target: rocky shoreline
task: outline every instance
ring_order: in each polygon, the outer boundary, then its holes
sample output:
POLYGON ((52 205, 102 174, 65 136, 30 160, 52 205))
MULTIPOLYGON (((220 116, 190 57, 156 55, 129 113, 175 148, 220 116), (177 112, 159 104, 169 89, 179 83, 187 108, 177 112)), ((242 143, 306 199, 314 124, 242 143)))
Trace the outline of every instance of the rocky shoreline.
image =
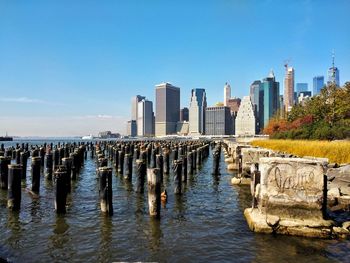
POLYGON ((324 238, 350 238, 350 164, 329 164, 327 158, 318 158, 307 156, 301 157, 252 146, 247 143, 239 143, 226 140, 223 147, 225 161, 228 170, 236 171, 237 175, 230 180, 233 185, 250 185, 252 196, 252 207, 245 210, 244 214, 251 230, 255 232, 268 233, 324 238))

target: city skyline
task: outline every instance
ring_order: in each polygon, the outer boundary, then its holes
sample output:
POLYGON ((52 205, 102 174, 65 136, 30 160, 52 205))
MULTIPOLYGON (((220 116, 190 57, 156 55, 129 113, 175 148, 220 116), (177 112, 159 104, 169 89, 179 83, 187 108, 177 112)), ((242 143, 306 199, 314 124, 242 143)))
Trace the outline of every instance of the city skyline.
MULTIPOLYGON (((250 84, 255 80, 264 78, 272 67, 278 82, 283 83, 284 71, 283 64, 285 59, 291 59, 290 64, 296 70, 294 83, 307 83, 311 91, 314 76, 324 76, 326 83, 328 71, 332 64, 332 51, 335 50, 335 66, 339 69, 341 86, 350 78, 350 35, 347 26, 347 11, 350 5, 347 1, 331 2, 298 1, 284 4, 276 1, 227 2, 223 1, 192 3, 181 1, 169 4, 158 1, 150 3, 138 3, 131 1, 124 3, 106 1, 102 4, 77 2, 73 4, 65 1, 47 3, 34 1, 30 4, 7 2, 0 3, 0 48, 1 52, 0 69, 0 135, 4 135, 6 131, 13 136, 80 136, 106 130, 125 133, 126 123, 130 118, 130 97, 141 94, 155 103, 154 87, 157 83, 168 82, 181 88, 180 108, 189 106, 191 89, 202 88, 206 89, 209 107, 219 101, 223 102, 222 87, 226 82, 230 83, 232 97, 248 96, 250 84), (295 19, 288 21, 283 14, 287 8, 295 19), (330 24, 328 15, 335 14, 330 24), (269 18, 266 12, 275 14, 269 18), (160 38, 167 39, 162 45, 160 38), (173 15, 177 20, 167 19, 173 15)), ((281 84, 280 92, 285 89, 281 84)))

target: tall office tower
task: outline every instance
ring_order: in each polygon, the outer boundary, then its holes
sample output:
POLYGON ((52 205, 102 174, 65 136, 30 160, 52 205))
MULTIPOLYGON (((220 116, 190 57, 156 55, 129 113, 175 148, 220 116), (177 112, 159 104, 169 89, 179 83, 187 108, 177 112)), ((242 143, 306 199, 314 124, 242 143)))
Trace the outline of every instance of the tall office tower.
POLYGON ((161 136, 168 135, 176 133, 176 125, 179 120, 180 114, 180 88, 176 87, 169 83, 162 83, 156 86, 156 111, 155 126, 155 130, 156 136, 161 136))
POLYGON ((235 120, 235 127, 236 131, 235 134, 238 135, 255 135, 256 133, 256 124, 254 111, 252 102, 251 101, 249 96, 244 96, 243 99, 235 120))
POLYGON ((313 96, 318 95, 321 91, 321 90, 324 86, 324 76, 315 76, 313 79, 313 96))
POLYGON ((205 111, 206 111, 205 116, 206 116, 205 121, 205 134, 208 135, 229 135, 233 134, 233 127, 232 118, 229 107, 221 106, 215 107, 217 106, 213 107, 207 107, 205 111))
POLYGON ((183 107, 185 108, 180 109, 180 122, 189 121, 189 109, 187 107, 183 107))
POLYGON ((131 120, 137 120, 138 118, 137 119, 138 109, 138 103, 144 99, 146 98, 143 96, 138 95, 134 97, 132 97, 131 102, 132 109, 131 114, 131 120))
POLYGON ((261 131, 268 123, 270 118, 274 116, 279 108, 279 82, 275 82, 275 77, 273 72, 272 69, 267 78, 263 79, 262 85, 261 85, 259 93, 259 125, 261 131))
POLYGON ((129 120, 127 123, 127 135, 133 137, 137 136, 137 127, 136 120, 129 120))
POLYGON ((153 125, 154 119, 153 106, 152 102, 144 99, 138 103, 138 112, 137 117, 138 115, 137 126, 137 135, 140 136, 145 136, 147 137, 154 136, 154 123, 153 125))
POLYGON ((308 83, 296 83, 296 88, 297 96, 299 96, 300 92, 303 92, 308 91, 308 83))
POLYGON ((293 106, 294 104, 294 68, 292 67, 288 67, 288 64, 285 64, 286 72, 285 71, 284 88, 284 107, 286 112, 289 112, 293 106))
POLYGON ((241 100, 242 99, 234 97, 236 98, 232 98, 228 99, 227 103, 227 107, 229 107, 232 115, 235 116, 236 116, 241 103, 241 100))
POLYGON ((259 116, 259 106, 260 92, 262 84, 260 80, 255 80, 250 86, 250 98, 253 105, 254 112, 256 119, 256 131, 257 133, 260 129, 259 116))
POLYGON ((335 55, 333 51, 332 58, 332 66, 328 71, 328 80, 327 84, 337 84, 335 85, 340 86, 339 77, 339 71, 337 67, 336 68, 334 62, 335 58, 335 55))
POLYGON ((205 110, 207 106, 206 95, 205 89, 192 89, 191 94, 191 100, 189 110, 189 133, 193 135, 199 135, 204 133, 205 131, 205 110))
POLYGON ((231 97, 231 89, 230 85, 226 82, 224 88, 224 106, 227 106, 228 101, 231 97))

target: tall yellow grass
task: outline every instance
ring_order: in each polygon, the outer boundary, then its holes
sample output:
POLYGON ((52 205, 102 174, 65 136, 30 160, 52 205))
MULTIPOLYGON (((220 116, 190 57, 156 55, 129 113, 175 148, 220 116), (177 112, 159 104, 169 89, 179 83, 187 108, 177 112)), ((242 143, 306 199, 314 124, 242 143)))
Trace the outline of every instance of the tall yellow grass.
POLYGON ((280 151, 295 155, 302 156, 310 156, 328 158, 329 162, 344 163, 350 163, 350 141, 317 141, 295 140, 257 140, 250 143, 254 146, 257 146, 278 151, 280 151))

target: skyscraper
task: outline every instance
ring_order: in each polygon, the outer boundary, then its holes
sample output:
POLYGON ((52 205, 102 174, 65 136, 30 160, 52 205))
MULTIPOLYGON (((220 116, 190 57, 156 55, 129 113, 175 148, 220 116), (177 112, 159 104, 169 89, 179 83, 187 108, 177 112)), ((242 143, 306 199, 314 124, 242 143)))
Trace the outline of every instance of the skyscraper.
POLYGON ((241 105, 238 111, 237 115, 235 119, 235 127, 236 131, 235 134, 238 135, 255 135, 256 131, 256 127, 255 116, 252 102, 251 101, 249 96, 244 96, 241 105))
POLYGON ((228 101, 231 97, 231 89, 230 85, 226 82, 224 88, 224 106, 227 106, 228 102, 228 101))
POLYGON ((136 120, 129 120, 127 123, 127 135, 133 137, 137 136, 137 127, 136 120))
POLYGON ((205 111, 206 111, 205 116, 206 116, 205 121, 205 134, 208 135, 228 135, 233 134, 233 127, 232 118, 229 107, 221 106, 217 106, 219 107, 207 107, 205 111))
POLYGON ((155 130, 156 136, 162 136, 176 133, 176 125, 179 120, 180 114, 180 88, 176 87, 169 83, 162 83, 156 86, 156 109, 155 130))
POLYGON ((189 133, 197 135, 202 134, 205 132, 205 110, 207 106, 206 95, 205 89, 192 89, 191 94, 191 100, 189 110, 189 133))
POLYGON ((131 102, 132 109, 131 114, 131 120, 135 120, 135 122, 138 118, 137 119, 138 109, 138 103, 144 99, 145 99, 145 97, 140 95, 136 95, 138 96, 132 97, 131 102))
POLYGON ((285 64, 286 72, 284 82, 284 101, 285 111, 288 112, 293 107, 294 103, 294 68, 292 67, 288 67, 288 64, 285 64))
POLYGON ((323 87, 324 87, 324 76, 315 76, 313 79, 313 96, 318 95, 323 87))
POLYGON ((298 83, 297 82, 296 87, 297 96, 299 96, 300 92, 303 92, 308 91, 308 83, 298 83))
POLYGON ((150 136, 154 136, 154 126, 153 121, 154 123, 153 103, 150 101, 143 99, 138 104, 138 110, 137 131, 137 135, 140 136, 145 136, 149 137, 150 136))
POLYGON ((273 117, 279 108, 279 82, 276 82, 275 79, 274 72, 271 70, 268 77, 264 79, 263 80, 261 87, 260 85, 259 98, 259 126, 260 130, 264 128, 268 123, 271 117, 273 117))
POLYGON ((250 86, 250 98, 253 105, 253 107, 256 119, 256 132, 259 132, 260 128, 259 114, 260 96, 262 84, 260 80, 255 80, 250 86))
POLYGON ((235 116, 236 116, 239 109, 241 102, 241 100, 242 99, 234 97, 236 98, 232 98, 228 99, 227 103, 227 107, 229 107, 232 115, 235 116))
POLYGON ((332 66, 328 71, 328 80, 327 84, 337 84, 335 85, 340 86, 339 77, 339 71, 337 67, 336 68, 334 63, 335 57, 334 53, 333 51, 332 58, 332 66))
POLYGON ((180 122, 187 121, 189 121, 189 109, 187 107, 183 107, 185 108, 180 109, 180 122))

